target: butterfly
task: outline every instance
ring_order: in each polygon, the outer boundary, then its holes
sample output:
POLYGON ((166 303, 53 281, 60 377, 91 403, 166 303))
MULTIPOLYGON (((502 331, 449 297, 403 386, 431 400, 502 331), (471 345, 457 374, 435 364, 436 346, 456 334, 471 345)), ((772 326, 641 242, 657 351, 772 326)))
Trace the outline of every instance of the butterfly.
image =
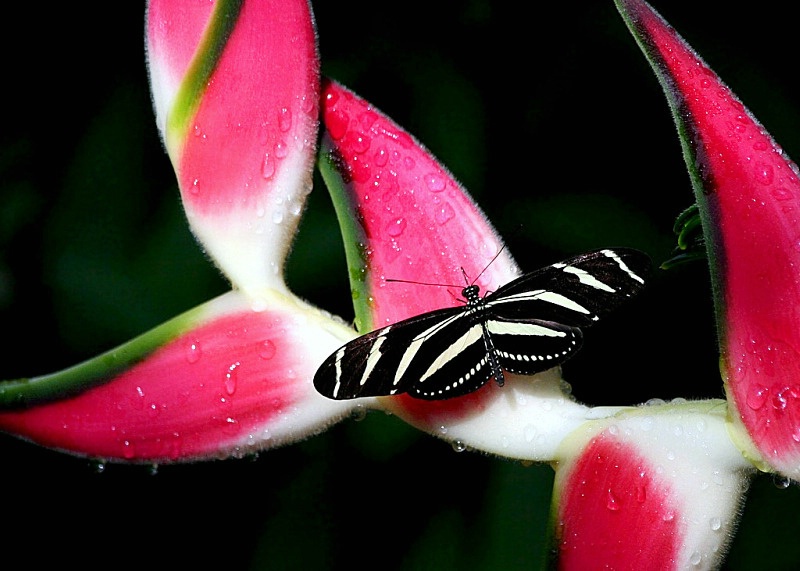
POLYGON ((504 384, 505 372, 530 376, 563 363, 579 350, 583 341, 582 328, 588 327, 642 289, 651 267, 650 258, 641 251, 625 248, 592 250, 523 275, 482 297, 478 285, 467 285, 461 292, 466 304, 424 313, 375 330, 350 341, 331 354, 316 371, 313 382, 317 392, 329 398, 339 400, 370 396, 385 396, 406 393, 419 399, 440 400, 461 396, 477 390, 493 378, 500 387, 504 384))

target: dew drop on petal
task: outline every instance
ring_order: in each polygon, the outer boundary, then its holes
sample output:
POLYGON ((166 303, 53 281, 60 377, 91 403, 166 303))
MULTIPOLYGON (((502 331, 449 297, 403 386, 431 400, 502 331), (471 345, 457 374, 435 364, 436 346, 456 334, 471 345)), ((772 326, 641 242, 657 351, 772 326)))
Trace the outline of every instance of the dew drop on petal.
POLYGON ((619 501, 613 493, 611 489, 608 489, 606 506, 608 510, 614 511, 618 511, 621 507, 619 501))
POLYGON ((286 132, 290 130, 292 125, 292 114, 290 109, 284 107, 280 109, 278 119, 278 124, 279 128, 282 132, 286 132))
POLYGON ((374 157, 375 165, 379 167, 382 167, 386 165, 388 161, 389 155, 385 147, 381 147, 376 150, 374 157))
POLYGON ((438 224, 443 225, 454 217, 455 213, 452 207, 448 202, 444 202, 436 211, 434 216, 435 220, 438 224))
POLYGON ((354 152, 358 154, 362 154, 368 151, 370 147, 371 143, 371 139, 362 134, 360 134, 354 138, 351 144, 354 152))
POLYGON ((746 400, 747 405, 753 410, 758 410, 763 407, 768 397, 769 389, 761 385, 755 384, 749 390, 746 400))
POLYGON ((275 162, 269 153, 266 153, 262 164, 261 171, 262 176, 266 179, 270 179, 274 175, 275 171, 275 162))
POLYGON ((122 443, 123 448, 122 453, 123 458, 127 459, 131 459, 135 457, 135 448, 133 444, 128 440, 124 440, 122 443))
POLYGON ((776 200, 781 201, 791 200, 793 197, 793 193, 785 187, 779 187, 771 189, 771 194, 776 200))
POLYGON ((442 192, 446 187, 447 182, 445 178, 441 174, 437 173, 430 173, 424 176, 425 183, 428 189, 432 192, 442 192))
POLYGON ((237 379, 238 375, 237 370, 240 365, 240 362, 235 362, 229 367, 224 380, 224 384, 227 395, 232 395, 235 393, 237 386, 237 379))
POLYGON ((186 359, 188 363, 192 364, 198 362, 202 356, 202 350, 199 341, 194 340, 186 343, 185 353, 186 359))
POLYGON ((393 237, 397 237, 401 235, 405 229, 407 224, 405 218, 398 218, 390 222, 387 226, 386 231, 388 235, 393 237))
POLYGON ((774 177, 774 171, 772 166, 765 163, 759 162, 755 164, 756 172, 756 178, 761 184, 766 185, 772 184, 774 177))
POLYGON ((271 359, 275 356, 276 352, 276 347, 273 341, 269 340, 264 340, 261 344, 259 348, 259 357, 265 360, 271 359))
POLYGON ((462 452, 466 450, 467 448, 466 444, 463 441, 459 440, 454 440, 452 443, 452 447, 454 451, 458 452, 462 452))
POLYGON ((697 566, 701 563, 702 559, 702 556, 700 552, 696 551, 694 552, 693 552, 690 558, 690 564, 693 566, 697 566))
POLYGON ((718 531, 722 528, 721 519, 718 517, 712 517, 709 522, 711 530, 714 531, 718 531))

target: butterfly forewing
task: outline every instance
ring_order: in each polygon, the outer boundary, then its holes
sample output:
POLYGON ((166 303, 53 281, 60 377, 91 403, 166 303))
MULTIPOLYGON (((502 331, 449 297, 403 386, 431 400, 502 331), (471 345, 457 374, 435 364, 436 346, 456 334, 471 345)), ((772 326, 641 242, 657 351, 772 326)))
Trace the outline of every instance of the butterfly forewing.
POLYGON ((486 296, 485 301, 489 309, 493 314, 511 319, 537 319, 581 327, 589 326, 644 287, 644 279, 649 269, 649 258, 639 251, 628 249, 607 249, 589 252, 523 275, 486 296))
POLYGON ((563 363, 580 348, 583 340, 581 328, 591 325, 641 289, 650 266, 649 258, 644 253, 628 249, 607 249, 586 253, 521 276, 481 299, 476 286, 465 287, 461 293, 469 300, 466 306, 443 309, 413 317, 354 339, 329 356, 318 369, 314 379, 315 389, 329 398, 340 399, 408 393, 417 398, 433 400, 460 396, 478 389, 493 377, 502 385, 503 371, 531 375, 563 363))
POLYGON ((328 357, 318 369, 314 378, 314 385, 318 392, 330 398, 345 399, 368 396, 380 396, 406 392, 418 377, 413 376, 425 367, 419 364, 422 354, 430 359, 431 347, 425 345, 425 340, 430 339, 453 320, 463 317, 463 307, 443 309, 413 317, 363 335, 346 344, 328 357))

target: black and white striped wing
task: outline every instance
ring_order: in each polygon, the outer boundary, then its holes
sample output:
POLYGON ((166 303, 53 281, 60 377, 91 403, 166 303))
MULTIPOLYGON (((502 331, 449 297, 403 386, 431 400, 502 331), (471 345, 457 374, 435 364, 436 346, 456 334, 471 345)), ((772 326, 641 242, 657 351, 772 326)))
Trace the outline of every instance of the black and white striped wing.
POLYGON ((642 252, 631 249, 620 248, 591 251, 523 275, 484 297, 488 314, 510 320, 537 320, 548 321, 576 327, 588 327, 642 289, 651 265, 650 258, 642 252))
POLYGON ((488 381, 492 373, 486 362, 487 353, 480 322, 476 322, 470 311, 463 306, 438 310, 408 319, 363 335, 344 345, 326 359, 315 374, 314 385, 319 393, 333 399, 348 399, 357 397, 390 395, 407 392, 418 398, 448 398, 474 391, 488 381))

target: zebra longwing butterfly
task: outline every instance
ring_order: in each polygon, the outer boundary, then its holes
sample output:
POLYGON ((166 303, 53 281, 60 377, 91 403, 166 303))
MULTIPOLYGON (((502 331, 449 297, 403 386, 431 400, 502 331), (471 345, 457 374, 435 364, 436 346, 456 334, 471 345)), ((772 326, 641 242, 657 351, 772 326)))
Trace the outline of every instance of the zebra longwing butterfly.
POLYGON ((461 396, 476 390, 493 378, 501 387, 504 382, 504 371, 524 375, 532 375, 563 363, 582 347, 582 327, 589 326, 640 290, 651 265, 647 254, 631 249, 603 249, 582 254, 523 275, 481 298, 478 285, 468 285, 461 290, 467 304, 425 313, 370 332, 345 344, 326 359, 315 373, 314 386, 323 396, 338 400, 405 393, 420 399, 439 400, 461 396))

